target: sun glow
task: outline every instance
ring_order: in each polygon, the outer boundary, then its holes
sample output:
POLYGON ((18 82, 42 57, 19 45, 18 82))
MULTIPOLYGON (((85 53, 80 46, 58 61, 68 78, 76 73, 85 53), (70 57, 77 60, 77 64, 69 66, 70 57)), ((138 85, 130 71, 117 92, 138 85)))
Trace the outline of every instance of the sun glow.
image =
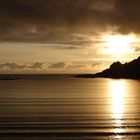
POLYGON ((105 53, 118 56, 124 55, 130 53, 134 52, 133 51, 132 47, 131 46, 135 41, 136 40, 134 36, 130 35, 129 36, 117 35, 113 35, 109 36, 105 36, 105 40, 104 38, 105 44, 106 49, 105 47, 105 53))

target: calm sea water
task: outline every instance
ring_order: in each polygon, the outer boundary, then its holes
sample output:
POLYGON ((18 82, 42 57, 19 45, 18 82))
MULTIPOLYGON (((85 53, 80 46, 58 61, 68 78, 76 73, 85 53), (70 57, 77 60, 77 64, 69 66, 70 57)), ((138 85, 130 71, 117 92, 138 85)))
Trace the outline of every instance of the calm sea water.
POLYGON ((140 80, 110 79, 78 79, 66 76, 49 76, 43 79, 35 78, 37 79, 28 79, 6 80, 1 80, 0 83, 0 139, 3 140, 94 140, 99 139, 104 140, 113 139, 140 140, 140 80))

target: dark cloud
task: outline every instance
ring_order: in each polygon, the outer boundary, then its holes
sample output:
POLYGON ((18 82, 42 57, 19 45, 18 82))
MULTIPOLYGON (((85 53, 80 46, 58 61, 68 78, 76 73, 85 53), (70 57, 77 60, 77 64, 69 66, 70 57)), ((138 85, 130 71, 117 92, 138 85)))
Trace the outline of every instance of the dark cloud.
POLYGON ((113 24, 117 26, 118 26, 118 30, 123 33, 132 33, 130 32, 140 33, 140 27, 139 29, 140 21, 140 1, 138 0, 116 0, 115 4, 114 5, 114 13, 113 24))
POLYGON ((38 69, 42 69, 44 64, 45 63, 40 63, 36 62, 38 63, 29 64, 25 64, 11 63, 6 63, 0 64, 0 69, 4 69, 13 70, 21 70, 34 69, 32 70, 38 69))
POLYGON ((75 45, 65 46, 61 46, 61 43, 59 47, 55 47, 55 49, 62 49, 75 50, 82 50, 89 49, 87 50, 92 49, 91 47, 87 46, 81 46, 75 45))
POLYGON ((29 66, 28 67, 32 69, 42 69, 42 68, 44 64, 45 63, 41 63, 37 62, 29 66))
POLYGON ((11 69, 25 69, 26 67, 26 65, 14 63, 2 63, 4 64, 0 64, 0 69, 6 68, 11 69))
POLYGON ((63 42, 63 44, 60 44, 53 48, 58 49, 67 49, 71 50, 84 49, 93 49, 93 46, 96 45, 103 43, 105 42, 103 41, 94 39, 96 40, 94 41, 86 39, 84 40, 80 40, 82 41, 78 40, 72 41, 63 42))
MULTIPOLYGON (((3 41, 8 41, 37 42, 44 42, 55 41, 59 40, 59 41, 63 40, 64 41, 65 36, 68 36, 74 33, 81 32, 81 30, 87 30, 88 26, 90 25, 96 25, 92 27, 93 29, 97 28, 96 26, 101 25, 106 23, 109 18, 110 14, 111 6, 113 0, 78 0, 74 1, 70 0, 29 0, 2 0, 0 3, 0 40, 3 41)), ((90 30, 91 32, 91 26, 90 26, 90 30)))
POLYGON ((52 64, 49 66, 47 67, 50 69, 61 69, 65 67, 66 65, 66 63, 64 62, 57 62, 59 63, 52 64))
POLYGON ((90 65, 93 67, 99 66, 103 64, 103 62, 96 62, 90 65))
POLYGON ((67 68, 70 69, 80 69, 85 68, 90 65, 86 64, 70 64, 72 65, 68 65, 67 68))
POLYGON ((103 9, 104 13, 106 9, 106 12, 110 6, 107 6, 114 0, 78 0, 74 1, 68 0, 58 0, 60 1, 54 0, 29 0, 31 1, 25 0, 2 0, 0 6, 1 12, 1 16, 9 18, 8 20, 9 22, 9 19, 14 19, 14 21, 12 20, 11 22, 18 21, 19 23, 21 22, 25 23, 25 22, 30 24, 37 23, 47 23, 47 25, 56 24, 70 24, 70 26, 73 24, 82 22, 84 22, 84 20, 82 19, 90 20, 91 15, 92 17, 96 17, 99 16, 103 13, 101 12, 103 9), (82 15, 81 13, 82 11, 82 15), (26 18, 26 22, 25 20, 26 18))
POLYGON ((140 52, 140 47, 136 47, 134 48, 135 52, 140 52))
MULTIPOLYGON (((139 24, 140 26, 140 1, 138 0, 75 0, 77 1, 69 0, 0 0, 0 41, 28 42, 39 42, 43 43, 54 42, 64 42, 69 39, 73 35, 74 37, 76 33, 89 34, 91 31, 94 35, 98 32, 104 31, 108 27, 114 28, 118 31, 122 33, 129 33, 131 32, 140 33, 139 24)), ((82 44, 79 41, 75 43, 82 44)), ((72 42, 74 40, 71 38, 72 42)), ((82 42, 83 43, 87 43, 86 42, 82 42)))

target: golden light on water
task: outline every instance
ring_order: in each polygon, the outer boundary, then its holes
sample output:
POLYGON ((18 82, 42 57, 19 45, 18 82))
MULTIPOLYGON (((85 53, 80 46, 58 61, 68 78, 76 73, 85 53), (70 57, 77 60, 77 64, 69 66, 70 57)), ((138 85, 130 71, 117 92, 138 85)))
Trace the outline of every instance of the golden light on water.
POLYGON ((125 89, 125 81, 121 80, 115 80, 111 82, 110 85, 110 92, 112 99, 112 110, 113 118, 115 118, 115 125, 116 129, 115 127, 114 132, 118 134, 119 133, 123 132, 123 129, 121 127, 122 121, 124 110, 125 109, 124 106, 124 98, 126 90, 125 89))
POLYGON ((125 82, 122 80, 117 80, 116 82, 116 80, 112 82, 110 86, 111 90, 112 100, 112 110, 115 116, 118 117, 120 116, 120 118, 123 112, 123 108, 124 110, 123 106, 125 91, 125 82))

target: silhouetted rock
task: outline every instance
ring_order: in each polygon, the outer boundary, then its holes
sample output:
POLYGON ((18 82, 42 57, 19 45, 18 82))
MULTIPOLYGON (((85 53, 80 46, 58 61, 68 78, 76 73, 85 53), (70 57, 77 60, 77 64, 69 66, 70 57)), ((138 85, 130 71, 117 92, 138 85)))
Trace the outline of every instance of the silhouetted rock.
POLYGON ((75 77, 86 78, 93 78, 97 77, 112 78, 127 78, 140 79, 140 57, 137 58, 139 59, 136 59, 128 63, 122 64, 120 62, 116 62, 111 65, 110 68, 103 71, 99 73, 93 74, 82 75, 78 75, 75 77))

